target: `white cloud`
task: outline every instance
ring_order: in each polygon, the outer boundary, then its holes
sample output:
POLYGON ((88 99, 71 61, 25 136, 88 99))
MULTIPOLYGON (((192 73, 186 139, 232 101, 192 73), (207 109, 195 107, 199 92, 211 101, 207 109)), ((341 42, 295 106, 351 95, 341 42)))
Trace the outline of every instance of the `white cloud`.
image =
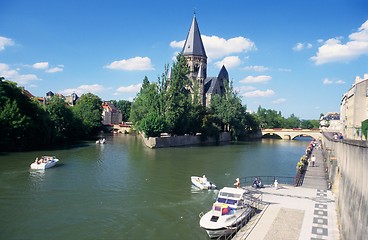
POLYGON ((265 83, 271 80, 272 78, 271 76, 265 75, 262 75, 258 76, 248 76, 245 78, 239 81, 241 83, 265 83))
POLYGON ((285 98, 281 98, 277 99, 271 102, 274 104, 281 104, 287 101, 286 100, 285 98))
POLYGON ((326 77, 323 81, 323 84, 328 85, 328 84, 332 84, 334 82, 332 81, 327 78, 326 77))
POLYGON ((242 86, 234 88, 235 90, 239 92, 243 92, 252 91, 256 89, 255 87, 251 86, 242 86))
POLYGON ((276 69, 281 72, 291 72, 291 69, 281 68, 276 69))
POLYGON ((264 91, 260 90, 257 90, 249 92, 243 93, 242 96, 245 97, 251 98, 252 97, 269 97, 275 95, 275 92, 272 90, 268 89, 264 91))
POLYGON ((143 84, 137 84, 135 85, 123 86, 119 87, 116 91, 122 93, 135 93, 139 92, 142 85, 143 84))
POLYGON ((33 63, 32 68, 36 69, 45 70, 45 72, 50 73, 54 73, 63 71, 64 65, 59 65, 56 67, 50 67, 49 63, 47 62, 39 62, 34 64, 33 63))
POLYGON ((226 57, 222 60, 215 63, 215 65, 219 68, 220 68, 224 65, 227 69, 230 69, 239 66, 241 62, 240 58, 237 56, 230 56, 226 57))
POLYGON ((105 90, 103 86, 98 84, 94 84, 90 85, 82 85, 76 88, 71 88, 59 91, 61 94, 65 95, 69 95, 73 93, 75 93, 80 96, 81 95, 87 93, 93 93, 95 94, 103 91, 104 90, 105 90))
POLYGON ((309 49, 312 48, 312 44, 310 43, 297 43, 292 49, 295 51, 301 51, 305 49, 309 49))
POLYGON ((47 62, 39 62, 32 65, 32 67, 36 69, 47 69, 49 67, 49 63, 47 62))
POLYGON ((244 70, 254 71, 259 72, 261 72, 269 70, 269 68, 264 66, 247 66, 243 68, 245 69, 244 70))
POLYGON ((321 47, 319 47, 318 51, 315 56, 309 58, 317 65, 333 62, 348 62, 359 57, 359 56, 368 54, 368 20, 363 23, 359 29, 355 32, 349 35, 349 41, 345 43, 345 44, 341 42, 341 38, 337 37, 328 39, 321 47))
POLYGON ((337 84, 344 84, 346 83, 342 80, 338 80, 334 81, 327 78, 325 78, 324 80, 323 78, 323 83, 324 85, 337 84))
MULTIPOLYGON (((228 39, 221 38, 217 36, 211 36, 201 35, 206 52, 209 59, 218 59, 230 55, 230 54, 246 52, 257 49, 254 42, 247 38, 241 37, 241 36, 228 39)), ((172 41, 169 45, 173 48, 183 48, 185 40, 180 41, 172 41)))
POLYGON ((34 74, 20 74, 18 69, 14 70, 15 69, 10 69, 8 65, 3 63, 0 63, 0 75, 4 77, 5 79, 10 80, 22 85, 28 84, 30 81, 39 80, 41 80, 34 74))
POLYGON ((134 57, 134 58, 119 60, 120 61, 115 61, 104 67, 111 69, 119 70, 132 71, 139 71, 150 70, 154 70, 154 69, 151 63, 151 59, 147 57, 134 57))
POLYGON ((47 69, 45 72, 50 73, 54 73, 63 71, 63 67, 65 66, 62 65, 57 66, 59 67, 55 67, 47 69))
POLYGON ((171 42, 170 45, 172 48, 183 48, 184 44, 185 44, 185 40, 179 41, 175 41, 175 40, 171 42))
POLYGON ((10 46, 14 45, 14 43, 12 39, 0 36, 0 51, 4 50, 6 46, 10 46))

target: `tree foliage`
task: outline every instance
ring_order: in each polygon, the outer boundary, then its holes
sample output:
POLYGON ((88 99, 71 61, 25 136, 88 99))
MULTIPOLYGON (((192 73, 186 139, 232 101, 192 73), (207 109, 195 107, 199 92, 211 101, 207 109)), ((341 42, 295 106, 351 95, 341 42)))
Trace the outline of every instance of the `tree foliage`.
POLYGON ((0 76, 0 151, 28 150, 35 149, 39 149, 51 146, 73 140, 86 138, 95 133, 101 125, 101 121, 102 103, 99 97, 89 93, 82 96, 77 102, 76 106, 72 108, 65 103, 65 99, 56 95, 46 101, 46 105, 42 104, 35 98, 30 98, 22 88, 18 87, 16 83, 5 80, 0 76))
POLYGON ((81 124, 81 133, 83 137, 90 136, 98 132, 97 131, 101 128, 102 124, 101 120, 102 106, 102 100, 97 96, 91 93, 87 93, 82 95, 78 100, 76 104, 72 109, 75 117, 81 124))
POLYGON ((54 134, 54 140, 57 142, 62 142, 66 140, 74 138, 74 134, 77 130, 77 126, 75 126, 79 124, 76 122, 71 109, 65 102, 65 99, 55 94, 51 99, 47 100, 46 109, 49 114, 50 119, 52 123, 52 134, 54 134))
POLYGON ((213 96, 211 103, 211 109, 215 117, 219 119, 221 123, 221 127, 222 131, 231 131, 232 138, 236 140, 245 135, 247 130, 249 131, 254 131, 258 129, 258 125, 253 116, 252 116, 246 112, 246 106, 243 106, 240 98, 237 93, 233 89, 232 82, 225 82, 225 96, 217 95, 213 96))
POLYGON ((176 59, 176 61, 173 65, 171 73, 171 77, 169 83, 168 88, 165 95, 165 101, 164 110, 167 127, 167 132, 171 134, 182 135, 188 131, 189 126, 189 122, 188 113, 191 107, 191 96, 189 88, 191 87, 191 83, 187 76, 189 69, 186 60, 183 55, 179 54, 176 59))
POLYGON ((361 129, 362 133, 365 137, 365 139, 368 139, 368 119, 364 120, 361 124, 361 129))
POLYGON ((150 83, 147 77, 143 80, 141 89, 132 105, 131 112, 131 118, 137 130, 144 132, 147 137, 152 136, 159 136, 163 131, 172 135, 194 134, 200 133, 204 136, 218 137, 221 131, 230 131, 235 139, 246 132, 258 129, 258 124, 253 116, 246 112, 246 107, 241 105, 241 100, 234 91, 231 85, 225 84, 227 88, 225 96, 215 95, 212 99, 211 108, 209 109, 202 106, 198 97, 198 86, 190 81, 187 75, 189 70, 184 56, 179 54, 171 69, 170 79, 168 76, 168 70, 165 66, 165 71, 159 79, 158 83, 150 83))
POLYGON ((311 128, 318 129, 319 127, 319 120, 301 120, 293 114, 291 114, 288 118, 284 118, 279 110, 279 113, 275 110, 269 109, 265 109, 260 106, 259 106, 257 111, 254 115, 257 120, 259 123, 261 128, 294 128, 313 129, 311 128))
POLYGON ((134 124, 135 128, 139 131, 144 132, 146 136, 159 136, 165 129, 166 124, 164 119, 161 113, 161 104, 159 89, 158 84, 154 83, 150 83, 147 77, 145 77, 140 91, 132 104, 130 116, 131 120, 134 124))
POLYGON ((15 83, 5 80, 2 77, 0 84, 0 132, 1 136, 0 141, 0 150, 10 150, 25 149, 40 148, 46 146, 50 143, 51 136, 50 131, 50 119, 46 112, 42 109, 38 103, 30 99, 23 93, 23 89, 19 88, 15 83))

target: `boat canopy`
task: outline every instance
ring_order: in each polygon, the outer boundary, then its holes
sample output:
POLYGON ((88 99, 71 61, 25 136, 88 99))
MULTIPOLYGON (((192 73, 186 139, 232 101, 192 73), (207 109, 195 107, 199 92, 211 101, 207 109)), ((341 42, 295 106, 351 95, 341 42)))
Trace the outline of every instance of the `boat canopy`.
POLYGON ((225 188, 221 189, 218 196, 224 198, 229 198, 238 199, 242 198, 242 197, 246 192, 246 190, 240 188, 236 188, 224 187, 225 188))

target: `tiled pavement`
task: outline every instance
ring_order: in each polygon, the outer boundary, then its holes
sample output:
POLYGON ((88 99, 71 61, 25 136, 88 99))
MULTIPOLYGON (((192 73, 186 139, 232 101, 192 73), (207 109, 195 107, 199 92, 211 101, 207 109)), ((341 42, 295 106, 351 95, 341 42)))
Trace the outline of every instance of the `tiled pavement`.
POLYGON ((264 206, 262 211, 258 214, 242 229, 238 233, 233 239, 262 240, 274 239, 293 240, 340 240, 336 210, 335 198, 332 192, 327 189, 327 181, 325 177, 323 160, 321 150, 315 149, 312 153, 316 155, 316 162, 315 167, 309 167, 306 174, 302 187, 295 187, 288 185, 279 184, 279 188, 275 189, 271 187, 262 188, 264 206))

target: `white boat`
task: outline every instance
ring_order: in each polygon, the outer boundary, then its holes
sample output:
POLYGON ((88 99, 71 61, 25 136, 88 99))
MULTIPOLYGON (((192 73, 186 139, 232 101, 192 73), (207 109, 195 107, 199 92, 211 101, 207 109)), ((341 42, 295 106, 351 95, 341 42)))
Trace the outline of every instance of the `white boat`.
POLYGON ((50 168, 56 165, 56 163, 60 160, 53 156, 42 156, 40 159, 36 158, 36 159, 30 166, 31 169, 45 169, 50 168))
POLYGON ((232 233, 242 226, 245 222, 247 218, 248 219, 253 215, 254 210, 251 206, 251 201, 248 200, 246 195, 248 192, 247 190, 240 188, 225 187, 220 190, 216 201, 213 205, 211 210, 205 214, 200 214, 201 217, 200 222, 200 227, 205 229, 210 238, 217 238, 224 235, 228 235, 232 233))
POLYGON ((216 185, 208 180, 204 174, 203 177, 193 176, 191 176, 191 181, 194 186, 202 190, 207 189, 216 189, 216 185))
POLYGON ((105 144, 106 143, 106 139, 104 138, 102 138, 98 140, 97 139, 96 144, 105 144))

